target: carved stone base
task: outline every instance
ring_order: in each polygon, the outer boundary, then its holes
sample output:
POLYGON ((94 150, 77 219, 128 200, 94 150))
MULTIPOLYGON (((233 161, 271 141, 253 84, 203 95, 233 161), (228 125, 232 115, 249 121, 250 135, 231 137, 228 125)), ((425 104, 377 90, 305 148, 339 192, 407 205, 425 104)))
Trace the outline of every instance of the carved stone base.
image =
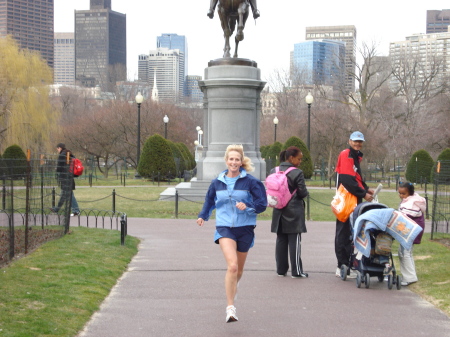
POLYGON ((225 65, 244 66, 249 66, 257 68, 257 63, 254 61, 249 59, 237 58, 222 58, 218 59, 212 60, 208 62, 208 67, 219 66, 225 65))

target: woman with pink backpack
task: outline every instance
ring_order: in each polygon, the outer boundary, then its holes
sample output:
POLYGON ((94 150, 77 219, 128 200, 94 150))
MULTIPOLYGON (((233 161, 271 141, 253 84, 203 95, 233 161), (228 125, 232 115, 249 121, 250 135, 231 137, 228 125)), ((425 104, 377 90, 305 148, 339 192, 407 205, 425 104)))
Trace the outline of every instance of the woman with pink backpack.
MULTIPOLYGON (((293 194, 286 206, 280 209, 274 207, 272 217, 271 232, 277 233, 276 248, 276 266, 278 276, 286 276, 289 266, 289 259, 291 266, 291 274, 292 278, 301 278, 308 277, 308 274, 303 271, 301 256, 301 233, 307 233, 305 218, 305 204, 303 199, 308 195, 303 172, 298 166, 300 165, 303 155, 299 148, 292 146, 280 153, 280 162, 279 171, 285 171, 289 170, 286 175, 290 194, 293 194)), ((276 172, 274 168, 271 173, 276 172)))

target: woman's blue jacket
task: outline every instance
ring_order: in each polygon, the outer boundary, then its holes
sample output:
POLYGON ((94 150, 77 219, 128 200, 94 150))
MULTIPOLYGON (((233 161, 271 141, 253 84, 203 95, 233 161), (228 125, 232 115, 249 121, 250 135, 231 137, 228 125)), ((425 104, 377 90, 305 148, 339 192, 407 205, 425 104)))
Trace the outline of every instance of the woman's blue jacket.
POLYGON ((213 210, 216 209, 216 226, 236 227, 245 226, 256 225, 256 220, 257 214, 264 212, 267 206, 267 199, 265 187, 261 181, 250 175, 241 167, 239 177, 236 182, 233 190, 230 194, 227 189, 227 185, 225 179, 226 170, 219 174, 218 178, 212 180, 211 184, 207 192, 202 210, 197 217, 208 220, 213 210), (242 202, 246 204, 247 208, 242 211, 235 207, 237 202, 242 202))

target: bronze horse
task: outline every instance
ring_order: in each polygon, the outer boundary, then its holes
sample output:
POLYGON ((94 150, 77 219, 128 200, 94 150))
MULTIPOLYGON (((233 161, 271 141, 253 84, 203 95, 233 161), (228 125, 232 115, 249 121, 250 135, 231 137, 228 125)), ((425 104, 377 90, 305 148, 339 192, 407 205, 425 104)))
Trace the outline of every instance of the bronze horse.
POLYGON ((238 57, 238 43, 244 39, 244 31, 245 24, 249 14, 249 5, 248 0, 219 0, 218 9, 218 13, 220 18, 221 24, 224 34, 225 41, 224 52, 223 58, 230 58, 230 44, 229 40, 231 35, 233 34, 237 23, 237 31, 235 37, 235 47, 234 58, 238 57))

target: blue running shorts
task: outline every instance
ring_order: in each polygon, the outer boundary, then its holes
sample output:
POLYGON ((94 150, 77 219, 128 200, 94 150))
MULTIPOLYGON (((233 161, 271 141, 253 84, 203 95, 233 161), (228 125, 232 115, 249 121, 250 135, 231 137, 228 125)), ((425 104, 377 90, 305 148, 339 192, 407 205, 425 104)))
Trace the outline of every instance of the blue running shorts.
POLYGON ((228 227, 222 226, 216 227, 215 237, 214 239, 216 244, 219 244, 219 239, 223 237, 232 239, 232 240, 236 241, 237 245, 237 251, 242 252, 248 252, 251 247, 253 247, 254 243, 255 236, 254 231, 255 226, 250 226, 232 227, 228 227))

